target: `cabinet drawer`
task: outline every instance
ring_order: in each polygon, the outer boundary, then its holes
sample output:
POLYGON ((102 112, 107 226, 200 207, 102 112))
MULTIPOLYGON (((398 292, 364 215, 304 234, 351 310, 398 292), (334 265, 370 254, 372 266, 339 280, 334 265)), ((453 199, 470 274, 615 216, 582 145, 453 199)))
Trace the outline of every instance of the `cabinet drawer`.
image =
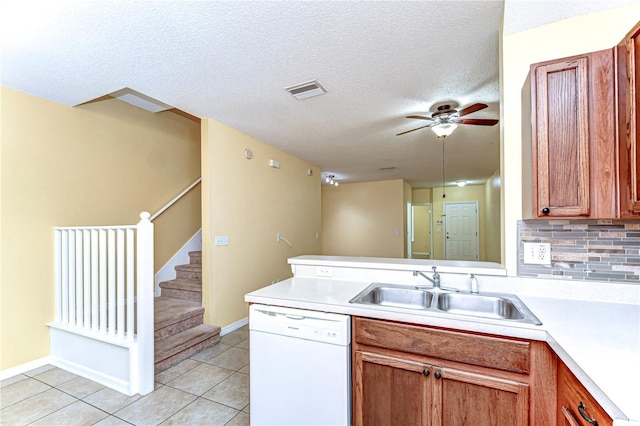
POLYGON ((354 335, 356 343, 376 347, 394 349, 404 352, 485 367, 519 373, 529 374, 530 364, 530 346, 528 342, 458 332, 384 321, 354 317, 354 335))
POLYGON ((570 426, 590 426, 594 423, 590 423, 581 415, 579 407, 582 406, 582 410, 587 417, 592 420, 597 421, 598 426, 612 426, 612 419, 601 407, 572 373, 564 363, 558 362, 558 408, 557 417, 559 426, 567 425, 570 426))

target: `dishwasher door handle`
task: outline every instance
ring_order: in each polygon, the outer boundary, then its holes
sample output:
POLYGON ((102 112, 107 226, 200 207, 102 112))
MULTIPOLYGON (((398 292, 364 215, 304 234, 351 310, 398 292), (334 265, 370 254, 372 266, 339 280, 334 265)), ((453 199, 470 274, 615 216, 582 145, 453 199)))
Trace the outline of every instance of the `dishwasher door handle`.
POLYGON ((285 317, 289 319, 296 320, 303 320, 307 317, 303 316, 289 314, 285 314, 285 317))

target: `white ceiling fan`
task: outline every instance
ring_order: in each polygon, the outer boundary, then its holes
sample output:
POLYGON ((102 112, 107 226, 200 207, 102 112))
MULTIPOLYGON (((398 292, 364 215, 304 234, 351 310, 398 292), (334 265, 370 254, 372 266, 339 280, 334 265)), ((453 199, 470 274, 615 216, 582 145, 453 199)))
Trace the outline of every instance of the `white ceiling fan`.
POLYGON ((429 124, 410 130, 398 133, 397 136, 403 135, 420 129, 430 127, 438 137, 444 137, 448 136, 456 129, 459 124, 490 126, 497 124, 500 121, 496 119, 485 119, 461 118, 488 107, 486 104, 478 103, 468 106, 459 111, 455 109, 448 103, 444 103, 437 107, 437 111, 429 117, 417 115, 410 115, 405 118, 424 120, 431 122, 429 124))

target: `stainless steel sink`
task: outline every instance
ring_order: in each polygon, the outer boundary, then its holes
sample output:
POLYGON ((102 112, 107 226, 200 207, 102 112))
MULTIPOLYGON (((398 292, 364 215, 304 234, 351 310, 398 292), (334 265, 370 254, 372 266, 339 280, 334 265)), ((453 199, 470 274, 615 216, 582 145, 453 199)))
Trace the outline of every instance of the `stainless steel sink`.
POLYGON ((473 294, 448 293, 439 295, 436 308, 442 311, 455 314, 478 316, 490 318, 516 320, 520 320, 525 318, 522 312, 515 305, 512 300, 502 297, 473 294))
POLYGON ((517 296, 511 294, 497 293, 484 293, 480 294, 464 293, 455 293, 440 291, 418 290, 411 286, 379 283, 373 283, 352 299, 349 303, 374 305, 437 312, 447 314, 478 317, 516 322, 520 322, 540 325, 541 323, 535 316, 517 296))
POLYGON ((382 284, 374 283, 349 302, 352 303, 371 304, 376 305, 398 307, 410 309, 429 309, 433 298, 433 293, 426 291, 413 289, 411 287, 388 284, 382 284))

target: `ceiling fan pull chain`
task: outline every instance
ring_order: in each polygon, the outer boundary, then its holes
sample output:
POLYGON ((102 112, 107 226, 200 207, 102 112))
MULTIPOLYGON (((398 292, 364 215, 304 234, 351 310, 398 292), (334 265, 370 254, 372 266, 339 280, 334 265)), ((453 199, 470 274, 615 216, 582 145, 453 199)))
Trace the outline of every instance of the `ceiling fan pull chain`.
POLYGON ((445 187, 445 139, 447 139, 443 137, 442 140, 442 170, 443 194, 442 198, 446 198, 445 187))

